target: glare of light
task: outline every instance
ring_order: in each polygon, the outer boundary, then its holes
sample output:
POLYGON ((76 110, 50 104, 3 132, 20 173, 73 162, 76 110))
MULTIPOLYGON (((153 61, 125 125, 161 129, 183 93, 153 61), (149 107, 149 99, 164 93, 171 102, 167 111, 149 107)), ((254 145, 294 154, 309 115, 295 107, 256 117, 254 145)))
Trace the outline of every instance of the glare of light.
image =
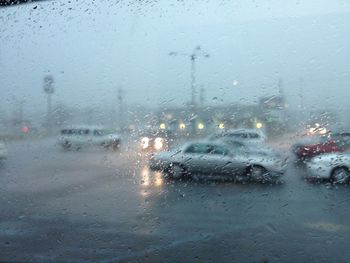
POLYGON ((164 145, 163 143, 163 139, 159 137, 157 137, 154 142, 154 147, 156 150, 160 150, 162 149, 164 145))
POLYGON ((159 129, 166 129, 166 127, 165 123, 161 123, 159 127, 161 128, 159 129))
POLYGON ((225 124, 223 123, 221 123, 217 126, 221 129, 224 129, 225 128, 225 124))
POLYGON ((316 128, 309 128, 308 130, 308 134, 312 135, 316 133, 316 128))
POLYGON ((204 130, 204 124, 203 123, 199 123, 198 125, 198 129, 202 130, 203 128, 204 130))
POLYGON ((260 129, 264 126, 263 125, 261 122, 257 122, 256 124, 256 128, 259 129, 260 129))
POLYGON ((155 184, 156 186, 160 186, 163 185, 163 178, 161 172, 156 172, 155 175, 155 184))
POLYGON ((321 126, 317 123, 316 125, 315 123, 316 127, 312 127, 308 129, 308 134, 310 135, 319 134, 323 135, 327 133, 329 131, 324 127, 319 127, 321 126))
POLYGON ((149 146, 149 138, 147 137, 143 137, 141 140, 141 146, 143 149, 147 149, 149 146))
POLYGON ((149 167, 144 167, 141 172, 141 184, 145 186, 148 186, 150 183, 150 172, 148 168, 149 167))
POLYGON ((180 123, 179 128, 181 129, 185 129, 186 127, 186 125, 184 123, 180 123))
POLYGON ((238 80, 233 80, 233 86, 237 86, 239 84, 238 80))
POLYGON ((327 133, 327 129, 325 128, 320 128, 319 131, 319 133, 323 135, 327 133))

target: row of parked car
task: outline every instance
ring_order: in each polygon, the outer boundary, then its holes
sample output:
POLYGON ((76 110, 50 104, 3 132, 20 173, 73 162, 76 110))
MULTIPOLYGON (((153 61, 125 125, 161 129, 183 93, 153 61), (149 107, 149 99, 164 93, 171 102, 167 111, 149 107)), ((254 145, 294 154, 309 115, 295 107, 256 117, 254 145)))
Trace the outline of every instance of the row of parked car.
MULTIPOLYGON (((175 179, 198 176, 199 174, 213 176, 223 175, 235 180, 252 181, 263 181, 263 182, 280 180, 285 171, 288 157, 288 153, 282 153, 269 147, 265 142, 266 138, 259 130, 234 130, 210 136, 204 140, 188 142, 172 150, 159 153, 153 155, 150 161, 150 168, 154 170, 160 170, 168 177, 175 179)), ((310 180, 329 180, 334 183, 343 184, 350 182, 350 155, 348 150, 350 149, 350 132, 334 132, 316 136, 309 136, 299 141, 291 147, 291 151, 295 156, 298 163, 302 163, 306 170, 305 176, 310 180)))
MULTIPOLYGON (((150 169, 163 171, 166 176, 177 179, 202 175, 218 177, 222 175, 237 180, 275 181, 280 179, 286 167, 288 154, 280 152, 267 146, 265 136, 260 130, 252 129, 238 129, 212 135, 204 139, 191 141, 176 147, 170 147, 174 139, 167 130, 145 131, 139 134, 140 150, 153 153, 150 159, 150 169)), ((334 132, 316 136, 308 136, 294 144, 291 148, 291 152, 295 155, 298 163, 302 163, 307 170, 306 175, 308 179, 328 179, 335 183, 348 183, 350 179, 350 156, 348 152, 350 145, 350 132, 334 132)), ((96 145, 115 150, 119 149, 121 142, 120 135, 114 131, 95 126, 81 126, 62 129, 59 143, 65 149, 78 149, 87 145, 96 145)), ((0 158, 3 151, 5 155, 7 150, 3 150, 0 143, 0 158)))

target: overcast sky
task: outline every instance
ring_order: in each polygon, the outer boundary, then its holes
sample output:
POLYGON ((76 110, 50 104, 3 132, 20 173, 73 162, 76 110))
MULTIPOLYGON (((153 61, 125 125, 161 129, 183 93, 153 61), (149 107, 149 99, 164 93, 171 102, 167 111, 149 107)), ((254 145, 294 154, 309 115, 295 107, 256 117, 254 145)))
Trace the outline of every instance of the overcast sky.
POLYGON ((336 106, 347 108, 350 91, 350 5, 348 0, 319 0, 297 1, 293 0, 227 1, 84 1, 47 1, 0 9, 0 85, 2 110, 10 105, 14 96, 18 98, 26 97, 26 107, 30 110, 40 110, 45 108, 45 97, 42 91, 43 75, 50 74, 54 75, 56 91, 54 101, 76 106, 97 105, 111 105, 116 99, 118 86, 126 90, 126 101, 131 104, 156 105, 160 103, 181 104, 190 100, 190 59, 185 57, 169 57, 169 51, 190 52, 198 45, 210 54, 210 58, 199 58, 197 65, 197 84, 205 89, 207 103, 225 103, 241 101, 255 102, 259 96, 276 94, 278 78, 283 78, 283 87, 290 105, 294 108, 299 102, 302 89, 306 104, 321 108, 336 106))

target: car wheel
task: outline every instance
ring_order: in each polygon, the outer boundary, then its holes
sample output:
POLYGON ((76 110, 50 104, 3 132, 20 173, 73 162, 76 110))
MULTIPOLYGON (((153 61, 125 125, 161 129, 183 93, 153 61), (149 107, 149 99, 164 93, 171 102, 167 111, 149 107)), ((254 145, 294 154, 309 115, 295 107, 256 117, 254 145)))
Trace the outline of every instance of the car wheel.
POLYGON ((172 164, 168 169, 168 174, 171 179, 177 180, 182 179, 185 175, 186 171, 185 170, 181 165, 177 164, 172 164))
POLYGON ((350 172, 348 168, 344 167, 338 167, 333 170, 331 174, 331 180, 333 184, 345 184, 349 182, 350 174, 350 172))
POLYGON ((112 150, 115 151, 119 150, 120 145, 119 144, 118 142, 114 142, 112 145, 112 150))
POLYGON ((253 165, 248 168, 248 176, 249 180, 261 182, 265 182, 268 181, 268 172, 264 167, 257 165, 253 165))
POLYGON ((64 150, 69 150, 71 147, 72 146, 70 142, 69 144, 69 141, 64 141, 64 144, 63 142, 62 146, 64 150))

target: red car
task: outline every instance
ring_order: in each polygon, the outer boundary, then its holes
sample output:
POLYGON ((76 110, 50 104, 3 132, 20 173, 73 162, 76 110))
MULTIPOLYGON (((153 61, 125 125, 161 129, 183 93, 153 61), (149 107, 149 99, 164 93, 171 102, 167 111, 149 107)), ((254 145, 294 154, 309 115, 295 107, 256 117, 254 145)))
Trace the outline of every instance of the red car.
POLYGON ((298 160, 304 161, 319 154, 335 152, 342 152, 348 149, 350 145, 350 133, 336 133, 334 134, 325 136, 321 136, 314 138, 308 138, 299 142, 292 146, 292 151, 296 156, 298 160))

